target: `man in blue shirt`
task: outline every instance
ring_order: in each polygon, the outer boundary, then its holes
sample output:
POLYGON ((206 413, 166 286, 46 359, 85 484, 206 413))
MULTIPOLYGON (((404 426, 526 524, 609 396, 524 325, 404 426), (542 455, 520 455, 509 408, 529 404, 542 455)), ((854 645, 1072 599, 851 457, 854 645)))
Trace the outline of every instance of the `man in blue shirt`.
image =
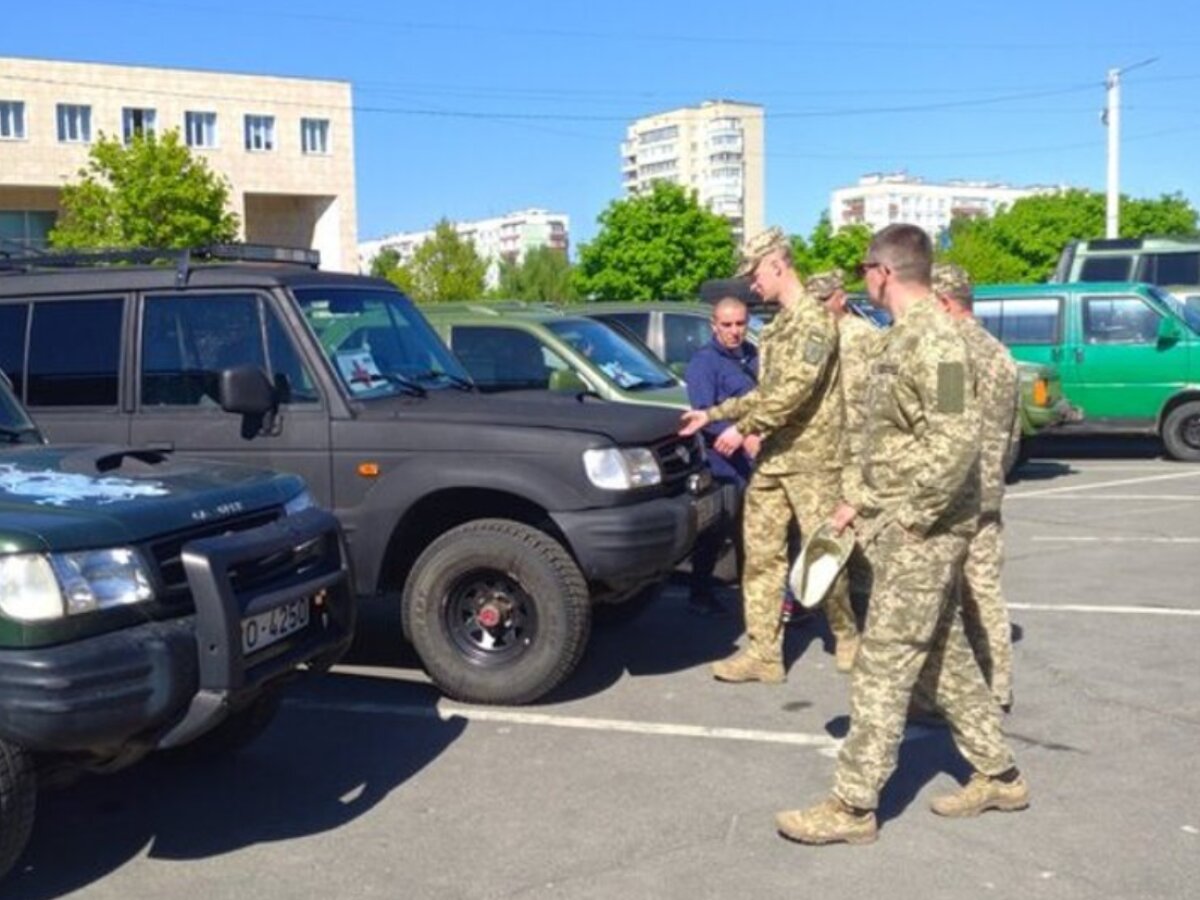
MULTIPOLYGON (((733 538, 740 575, 741 559, 740 509, 742 496, 759 444, 758 435, 743 435, 729 421, 714 421, 703 428, 708 460, 714 479, 725 486, 727 503, 732 502, 719 522, 697 539, 692 558, 692 573, 689 609, 701 615, 726 615, 727 611, 715 597, 713 573, 717 559, 727 538, 733 538)), ((713 339, 694 354, 684 375, 692 409, 708 409, 728 399, 749 393, 757 384, 758 350, 745 340, 748 318, 747 306, 738 298, 726 297, 714 304, 712 316, 713 339)))

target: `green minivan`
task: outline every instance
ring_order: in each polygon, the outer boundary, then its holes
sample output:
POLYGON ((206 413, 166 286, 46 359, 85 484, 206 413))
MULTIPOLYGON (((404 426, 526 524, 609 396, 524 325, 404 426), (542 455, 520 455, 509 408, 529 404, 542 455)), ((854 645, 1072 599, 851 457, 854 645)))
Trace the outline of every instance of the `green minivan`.
POLYGON ((975 313, 988 330, 1007 345, 1018 360, 1055 365, 1060 374, 1066 398, 1084 413, 1083 423, 1071 426, 1071 431, 1159 433, 1169 454, 1176 459, 1200 462, 1200 312, 1153 285, 1129 282, 1076 282, 1044 284, 981 285, 975 289, 975 313))

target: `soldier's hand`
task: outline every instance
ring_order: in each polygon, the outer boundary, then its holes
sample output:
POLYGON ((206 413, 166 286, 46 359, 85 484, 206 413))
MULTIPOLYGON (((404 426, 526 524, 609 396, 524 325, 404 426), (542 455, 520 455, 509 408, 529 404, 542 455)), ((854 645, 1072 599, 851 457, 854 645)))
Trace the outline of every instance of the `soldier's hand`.
POLYGON ((743 444, 744 438, 735 426, 728 426, 717 438, 713 445, 715 450, 722 455, 728 457, 737 451, 743 444))
POLYGON ((747 455, 752 459, 757 458, 761 450, 762 442, 761 436, 757 435, 749 435, 744 438, 742 448, 747 455))
POLYGON ((843 533, 845 529, 852 524, 857 515, 857 510, 842 500, 835 509, 831 517, 830 522, 835 534, 839 535, 843 533))
POLYGON ((681 418, 682 424, 678 434, 681 436, 689 436, 695 433, 709 423, 709 418, 706 411, 693 409, 684 412, 681 418))

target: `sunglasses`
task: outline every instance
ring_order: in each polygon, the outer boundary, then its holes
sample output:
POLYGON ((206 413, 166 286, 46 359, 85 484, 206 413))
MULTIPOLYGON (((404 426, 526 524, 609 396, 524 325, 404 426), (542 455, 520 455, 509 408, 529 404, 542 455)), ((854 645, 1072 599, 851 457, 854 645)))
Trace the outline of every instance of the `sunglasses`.
POLYGON ((864 277, 867 271, 872 269, 884 267, 884 263, 873 261, 870 261, 859 264, 858 269, 858 273, 860 277, 864 277))

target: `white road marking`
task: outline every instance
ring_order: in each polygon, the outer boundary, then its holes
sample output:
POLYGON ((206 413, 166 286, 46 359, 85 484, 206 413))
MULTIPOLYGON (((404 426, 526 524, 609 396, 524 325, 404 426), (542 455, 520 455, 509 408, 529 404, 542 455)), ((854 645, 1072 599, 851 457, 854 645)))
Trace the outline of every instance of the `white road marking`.
MULTIPOLYGON (((1170 501, 1175 502, 1179 501, 1192 502, 1200 501, 1200 495, 1182 494, 1107 494, 1095 495, 1081 494, 1079 495, 1059 495, 1048 498, 1057 501, 1170 501)), ((1035 499, 1039 499, 1039 495, 1033 494, 1018 495, 1035 499)))
POLYGON ((1050 612, 1067 612, 1162 616, 1191 617, 1200 617, 1200 609, 1190 609, 1170 607, 1088 605, 1080 604, 1051 604, 1009 603, 1007 608, 1015 610, 1050 612))
POLYGON ((1169 544, 1200 544, 1200 537, 1163 537, 1141 536, 1035 536, 1030 539, 1035 542, 1096 543, 1146 543, 1169 544))
POLYGON ((287 706, 322 712, 347 712, 449 721, 457 718, 478 721, 651 735, 733 740, 835 749, 841 742, 827 734, 815 734, 717 727, 566 716, 503 709, 467 707, 440 700, 435 707, 307 700, 302 698, 291 698, 286 701, 287 706))
POLYGON ((1200 477, 1200 469, 1184 472, 1177 472, 1166 474, 1078 485, 1071 485, 1032 491, 1006 493, 1006 498, 1011 500, 1071 493, 1082 491, 1096 490, 1107 487, 1112 487, 1161 481, 1200 477))

